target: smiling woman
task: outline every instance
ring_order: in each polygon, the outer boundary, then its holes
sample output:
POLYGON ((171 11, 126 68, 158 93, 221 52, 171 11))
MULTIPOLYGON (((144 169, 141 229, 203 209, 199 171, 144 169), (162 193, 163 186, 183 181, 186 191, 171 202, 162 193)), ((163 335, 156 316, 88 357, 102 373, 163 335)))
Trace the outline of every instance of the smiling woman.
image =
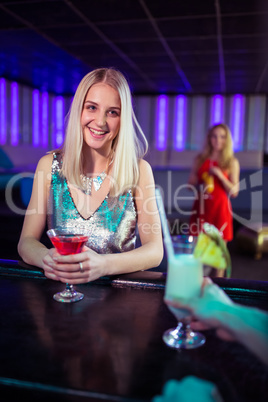
POLYGON ((48 278, 72 284, 88 282, 103 276, 147 269, 159 265, 163 256, 161 228, 155 197, 154 179, 151 168, 142 158, 147 149, 147 141, 134 115, 130 91, 127 81, 121 73, 113 69, 97 69, 86 75, 77 88, 69 114, 65 140, 63 147, 41 158, 37 167, 31 199, 27 210, 18 248, 20 255, 26 262, 43 268, 48 278), (47 219, 49 228, 66 228, 73 232, 89 235, 89 240, 81 253, 74 255, 60 256, 53 247, 49 250, 39 242, 47 219), (136 231, 137 226, 142 245, 135 249, 136 231))

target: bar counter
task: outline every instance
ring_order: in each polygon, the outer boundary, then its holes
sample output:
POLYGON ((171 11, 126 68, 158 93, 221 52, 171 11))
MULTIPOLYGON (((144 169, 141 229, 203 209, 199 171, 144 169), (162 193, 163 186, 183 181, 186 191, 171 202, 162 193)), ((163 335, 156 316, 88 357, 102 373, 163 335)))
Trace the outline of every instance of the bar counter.
MULTIPOLYGON (((86 295, 82 301, 68 304, 60 303, 53 300, 53 294, 63 289, 65 284, 46 279, 41 269, 27 265, 21 261, 0 260, 1 335, 0 340, 1 361, 0 368, 0 396, 4 402, 25 400, 32 401, 95 402, 99 401, 138 402, 151 400, 153 396, 161 393, 164 383, 171 378, 181 379, 189 374, 214 382, 226 402, 266 401, 268 393, 268 368, 240 344, 233 342, 226 342, 216 337, 213 330, 206 331, 206 344, 198 349, 177 351, 169 348, 162 342, 162 335, 165 330, 176 326, 176 320, 163 302, 166 274, 161 272, 147 271, 112 277, 104 277, 94 282, 75 287, 86 295)), ((268 310, 268 282, 248 281, 218 278, 213 281, 220 285, 232 299, 240 303, 268 310)))

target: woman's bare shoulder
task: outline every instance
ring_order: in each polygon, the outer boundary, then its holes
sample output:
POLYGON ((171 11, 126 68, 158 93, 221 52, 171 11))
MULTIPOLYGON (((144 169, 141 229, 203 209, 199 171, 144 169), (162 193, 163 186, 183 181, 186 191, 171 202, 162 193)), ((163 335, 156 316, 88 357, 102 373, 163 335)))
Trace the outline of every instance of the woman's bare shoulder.
POLYGON ((146 160, 142 159, 140 159, 139 162, 139 180, 138 182, 140 186, 147 185, 150 183, 154 183, 154 178, 153 171, 151 166, 146 160))
POLYGON ((44 171, 46 172, 51 170, 51 167, 53 159, 53 154, 51 153, 49 153, 40 158, 40 159, 37 166, 37 171, 44 171))
POLYGON ((139 162, 139 167, 140 173, 151 172, 152 170, 152 168, 150 164, 144 159, 140 159, 139 162))
POLYGON ((234 156, 233 156, 231 160, 231 164, 230 162, 231 168, 239 168, 240 164, 238 159, 234 156))

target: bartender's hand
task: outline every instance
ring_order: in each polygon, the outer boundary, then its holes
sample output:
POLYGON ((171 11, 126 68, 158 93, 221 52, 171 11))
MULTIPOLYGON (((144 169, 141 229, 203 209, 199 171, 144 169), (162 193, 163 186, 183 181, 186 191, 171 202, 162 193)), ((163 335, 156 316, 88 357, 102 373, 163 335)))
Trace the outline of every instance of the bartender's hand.
POLYGON ((223 400, 217 389, 216 385, 211 382, 203 380, 193 376, 189 376, 184 378, 180 381, 174 380, 170 380, 165 384, 163 388, 163 392, 161 396, 157 396, 153 398, 152 402, 190 402, 194 401, 211 402, 223 402, 223 400))
POLYGON ((208 278, 204 278, 202 290, 200 297, 187 300, 187 303, 181 299, 165 300, 166 303, 176 308, 182 308, 190 311, 195 320, 191 324, 192 329, 197 330, 202 330, 215 328, 218 336, 224 340, 235 341, 239 341, 250 350, 261 360, 268 365, 268 313, 258 308, 245 306, 238 303, 234 303, 219 286, 215 284, 208 278))
POLYGON ((220 287, 215 284, 208 278, 204 278, 202 288, 201 297, 195 298, 188 300, 186 305, 184 300, 175 298, 171 300, 165 299, 166 304, 176 308, 182 308, 188 310, 194 318, 194 320, 191 324, 191 328, 195 330, 203 330, 215 328, 218 336, 223 339, 232 341, 236 339, 236 337, 229 325, 230 323, 228 315, 228 310, 233 307, 234 303, 220 287))
POLYGON ((76 284, 85 283, 96 280, 100 277, 105 275, 105 255, 101 255, 85 246, 80 254, 64 255, 60 255, 55 248, 50 249, 43 259, 43 267, 45 275, 47 278, 63 282, 63 283, 76 284))

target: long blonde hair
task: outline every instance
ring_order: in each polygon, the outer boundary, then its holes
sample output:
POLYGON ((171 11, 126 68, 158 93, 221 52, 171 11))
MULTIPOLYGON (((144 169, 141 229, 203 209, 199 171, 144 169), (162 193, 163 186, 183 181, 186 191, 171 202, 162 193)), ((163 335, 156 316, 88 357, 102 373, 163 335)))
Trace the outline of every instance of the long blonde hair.
POLYGON ((101 68, 92 71, 85 76, 81 81, 77 89, 69 112, 67 116, 67 121, 66 134, 62 150, 63 154, 62 174, 66 177, 69 182, 81 188, 82 186, 80 175, 83 168, 83 155, 82 151, 83 145, 83 133, 81 123, 81 116, 86 96, 90 88, 95 84, 102 82, 107 84, 119 92, 121 104, 120 127, 119 132, 112 144, 113 160, 113 176, 111 194, 120 193, 124 192, 128 188, 133 187, 138 183, 139 175, 139 159, 143 157, 148 149, 148 144, 145 136, 135 116, 132 105, 132 99, 130 89, 126 79, 121 72, 112 68, 101 68), (135 128, 137 128, 138 134, 135 128))
POLYGON ((221 123, 213 125, 209 128, 206 136, 205 143, 203 150, 198 156, 198 163, 200 167, 204 161, 212 154, 213 148, 211 142, 211 137, 215 128, 223 128, 226 134, 226 139, 224 148, 221 152, 220 157, 218 162, 220 167, 227 170, 229 169, 234 158, 233 145, 231 133, 229 127, 225 124, 221 123))

